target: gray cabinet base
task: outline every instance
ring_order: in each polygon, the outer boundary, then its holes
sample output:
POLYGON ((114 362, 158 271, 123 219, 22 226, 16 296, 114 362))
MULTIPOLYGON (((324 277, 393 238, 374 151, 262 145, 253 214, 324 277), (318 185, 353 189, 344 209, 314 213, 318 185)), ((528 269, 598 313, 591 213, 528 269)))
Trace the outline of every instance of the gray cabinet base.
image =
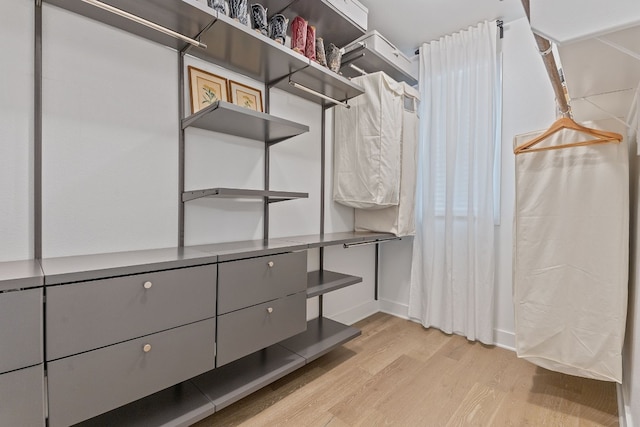
POLYGON ((344 325, 326 318, 318 318, 308 322, 306 331, 282 342, 252 354, 175 386, 149 396, 122 407, 79 424, 83 427, 109 425, 116 425, 120 427, 148 427, 152 426, 175 427, 185 427, 203 419, 283 377, 350 340, 360 335, 360 331, 352 327, 344 325))

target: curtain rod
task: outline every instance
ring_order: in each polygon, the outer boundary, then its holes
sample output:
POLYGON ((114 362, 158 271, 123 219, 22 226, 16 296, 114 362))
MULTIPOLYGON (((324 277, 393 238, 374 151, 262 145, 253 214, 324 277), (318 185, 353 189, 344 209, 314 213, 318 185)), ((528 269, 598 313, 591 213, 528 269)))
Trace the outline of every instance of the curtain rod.
MULTIPOLYGON (((499 19, 495 21, 498 28, 499 34, 499 38, 502 39, 504 38, 504 27, 503 29, 504 21, 499 19)), ((417 48, 414 53, 416 55, 420 54, 419 53, 419 48, 417 48)))
POLYGON ((188 37, 164 27, 125 11, 101 2, 97 0, 81 0, 84 2, 114 14, 125 18, 172 37, 178 39, 195 46, 206 49, 207 45, 201 42, 188 37))

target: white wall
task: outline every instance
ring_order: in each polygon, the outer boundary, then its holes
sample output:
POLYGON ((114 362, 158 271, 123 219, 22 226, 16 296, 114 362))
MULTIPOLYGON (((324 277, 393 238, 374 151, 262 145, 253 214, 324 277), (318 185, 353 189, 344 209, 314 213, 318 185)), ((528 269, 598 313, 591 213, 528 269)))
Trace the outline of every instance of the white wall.
POLYGON ((32 203, 33 195, 33 101, 34 94, 33 85, 34 2, 29 0, 0 1, 0 50, 3 54, 3 59, 0 63, 0 230, 0 261, 8 261, 33 258, 33 207, 32 203))
MULTIPOLYGON (((547 128, 555 119, 554 95, 527 21, 525 18, 505 24, 505 36, 503 40, 503 119, 501 199, 501 225, 496 227, 497 256, 496 269, 496 333, 495 338, 498 344, 510 348, 514 348, 514 330, 512 300, 512 240, 514 197, 514 159, 512 143, 514 135, 547 128)), ((382 245, 381 278, 381 307, 386 311, 403 316, 407 316, 409 291, 412 238, 382 245)))

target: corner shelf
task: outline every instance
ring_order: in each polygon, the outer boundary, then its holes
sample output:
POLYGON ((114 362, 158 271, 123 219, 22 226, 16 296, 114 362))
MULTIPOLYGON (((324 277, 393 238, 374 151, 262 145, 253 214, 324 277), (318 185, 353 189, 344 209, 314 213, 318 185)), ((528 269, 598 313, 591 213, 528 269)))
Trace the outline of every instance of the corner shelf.
POLYGON ((341 273, 325 270, 320 270, 318 271, 308 272, 307 287, 307 298, 311 298, 320 295, 342 288, 362 282, 362 278, 341 273))
POLYGON ((308 126, 260 112, 254 111, 228 102, 218 101, 213 104, 182 120, 182 129, 193 127, 261 141, 271 145, 310 131, 308 126))
POLYGON ((308 322, 306 331, 279 343, 283 347, 303 357, 307 364, 320 357, 341 345, 361 335, 361 331, 357 329, 323 317, 319 317, 308 322))
POLYGON ((209 189, 186 191, 182 194, 182 201, 185 202, 206 197, 231 198, 269 198, 268 202, 271 203, 303 198, 308 198, 308 193, 260 190, 254 190, 230 188, 213 188, 209 189))

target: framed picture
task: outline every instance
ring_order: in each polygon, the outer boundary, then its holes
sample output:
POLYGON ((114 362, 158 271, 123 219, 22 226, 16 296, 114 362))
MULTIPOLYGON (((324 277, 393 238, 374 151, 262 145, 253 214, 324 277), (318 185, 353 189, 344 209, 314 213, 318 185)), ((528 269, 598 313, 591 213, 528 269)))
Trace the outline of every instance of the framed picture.
POLYGON ((228 102, 227 83, 227 79, 194 67, 188 66, 192 114, 212 104, 218 100, 228 102))
POLYGON ((237 105, 251 109, 259 112, 263 112, 262 98, 262 94, 260 90, 253 88, 231 80, 229 80, 229 85, 231 102, 237 105))

